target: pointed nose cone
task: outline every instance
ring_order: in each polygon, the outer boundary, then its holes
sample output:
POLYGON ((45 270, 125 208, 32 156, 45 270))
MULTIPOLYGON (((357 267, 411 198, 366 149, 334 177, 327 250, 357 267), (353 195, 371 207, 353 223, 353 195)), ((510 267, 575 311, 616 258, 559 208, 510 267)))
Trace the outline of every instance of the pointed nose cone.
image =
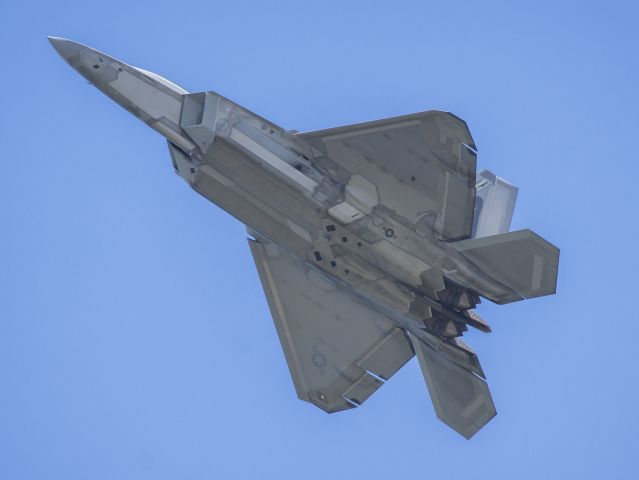
POLYGON ((47 37, 49 41, 57 52, 65 61, 69 62, 70 59, 76 56, 84 49, 88 47, 76 42, 66 39, 58 37, 51 36, 47 37))
POLYGON ((181 134, 180 119, 183 97, 187 91, 164 78, 154 73, 134 67, 85 45, 70 40, 57 37, 47 37, 57 52, 66 62, 89 82, 118 104, 151 127, 166 137, 172 142, 187 151, 197 148, 181 134))

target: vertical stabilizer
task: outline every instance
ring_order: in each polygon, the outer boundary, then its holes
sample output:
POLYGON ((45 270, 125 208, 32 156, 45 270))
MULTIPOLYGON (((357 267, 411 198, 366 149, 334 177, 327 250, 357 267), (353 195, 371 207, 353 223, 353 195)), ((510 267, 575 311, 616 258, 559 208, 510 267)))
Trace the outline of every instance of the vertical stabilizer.
POLYGON ((475 205, 472 238, 476 238, 494 235, 508 232, 510 227, 518 192, 518 188, 487 170, 483 170, 477 174, 475 205))

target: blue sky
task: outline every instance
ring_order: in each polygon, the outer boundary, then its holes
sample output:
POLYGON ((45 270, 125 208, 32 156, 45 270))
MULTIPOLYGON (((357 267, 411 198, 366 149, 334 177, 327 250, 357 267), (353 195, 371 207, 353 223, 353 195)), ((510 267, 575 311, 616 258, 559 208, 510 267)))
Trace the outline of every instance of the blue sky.
POLYGON ((636 369, 638 236, 637 164, 639 57, 638 8, 631 2, 211 2, 36 2, 4 0, 0 7, 0 143, 4 168, 0 180, 0 479, 422 478, 632 478, 639 467, 639 376, 636 369), (478 312, 492 324, 494 334, 471 333, 466 338, 478 351, 500 414, 469 442, 436 420, 417 362, 413 360, 359 409, 330 416, 297 400, 247 245, 243 226, 196 194, 174 174, 164 140, 83 81, 50 47, 45 35, 65 36, 164 76, 192 91, 212 89, 288 129, 311 130, 431 109, 448 110, 467 120, 479 149, 479 164, 521 187, 512 228, 530 228, 562 248, 558 295, 505 306, 482 303, 478 312))

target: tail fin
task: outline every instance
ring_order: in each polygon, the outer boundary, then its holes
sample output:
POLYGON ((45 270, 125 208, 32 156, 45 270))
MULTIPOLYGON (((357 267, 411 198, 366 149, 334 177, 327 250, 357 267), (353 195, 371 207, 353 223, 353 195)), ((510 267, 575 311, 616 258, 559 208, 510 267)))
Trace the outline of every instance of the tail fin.
POLYGON ((478 238, 508 232, 515 207, 518 192, 518 188, 487 170, 483 170, 477 173, 476 193, 472 234, 472 238, 478 238))
POLYGON ((485 237, 469 239, 450 244, 485 273, 512 291, 496 297, 494 292, 485 292, 475 289, 477 293, 497 303, 502 304, 552 294, 556 291, 559 255, 559 249, 530 230, 522 230, 485 237))

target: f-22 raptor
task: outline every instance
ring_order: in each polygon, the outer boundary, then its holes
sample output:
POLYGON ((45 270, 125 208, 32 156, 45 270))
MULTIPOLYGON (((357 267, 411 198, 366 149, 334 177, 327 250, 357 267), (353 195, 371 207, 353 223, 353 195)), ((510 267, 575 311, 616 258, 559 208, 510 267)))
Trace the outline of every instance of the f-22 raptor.
POLYGON ((500 305, 555 293, 560 250, 530 230, 509 231, 518 188, 488 171, 476 172, 477 149, 465 121, 448 112, 431 111, 306 133, 288 131, 214 92, 191 93, 157 74, 130 65, 67 38, 48 37, 52 45, 65 61, 99 90, 166 138, 174 170, 191 188, 248 226, 249 243, 298 397, 330 413, 358 407, 416 354, 438 418, 468 439, 497 414, 476 353, 460 338, 469 326, 487 333, 491 329, 474 310, 482 297, 500 305))

